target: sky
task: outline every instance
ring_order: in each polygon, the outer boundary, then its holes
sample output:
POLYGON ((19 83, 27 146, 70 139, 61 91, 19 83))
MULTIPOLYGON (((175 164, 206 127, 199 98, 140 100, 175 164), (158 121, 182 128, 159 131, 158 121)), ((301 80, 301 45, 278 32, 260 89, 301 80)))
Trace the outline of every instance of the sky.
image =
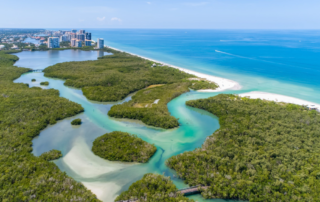
POLYGON ((142 28, 197 29, 320 29, 320 0, 202 0, 104 0, 57 0, 53 1, 33 0, 12 0, 1 2, 0 11, 0 28, 142 28))

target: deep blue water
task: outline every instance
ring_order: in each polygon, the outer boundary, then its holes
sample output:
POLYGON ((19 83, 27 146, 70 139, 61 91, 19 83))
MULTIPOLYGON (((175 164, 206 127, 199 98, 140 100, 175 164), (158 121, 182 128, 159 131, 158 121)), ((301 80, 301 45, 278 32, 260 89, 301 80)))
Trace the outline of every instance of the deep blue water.
POLYGON ((94 41, 97 38, 104 38, 107 45, 174 65, 193 70, 238 81, 242 85, 244 90, 256 90, 287 95, 315 102, 320 103, 320 61, 320 30, 315 30, 293 31, 295 30, 279 31, 275 30, 271 31, 247 30, 169 30, 155 29, 151 30, 139 29, 89 29, 92 33, 94 41))

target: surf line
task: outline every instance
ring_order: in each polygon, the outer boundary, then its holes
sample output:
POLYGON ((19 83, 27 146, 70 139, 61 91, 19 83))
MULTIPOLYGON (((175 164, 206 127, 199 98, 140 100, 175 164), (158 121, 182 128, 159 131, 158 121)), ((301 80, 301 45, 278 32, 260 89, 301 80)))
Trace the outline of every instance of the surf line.
POLYGON ((217 50, 215 50, 215 52, 228 55, 241 58, 252 60, 264 62, 269 63, 288 66, 294 67, 298 67, 299 66, 295 66, 287 64, 281 63, 270 61, 264 60, 253 58, 242 56, 229 53, 217 50))

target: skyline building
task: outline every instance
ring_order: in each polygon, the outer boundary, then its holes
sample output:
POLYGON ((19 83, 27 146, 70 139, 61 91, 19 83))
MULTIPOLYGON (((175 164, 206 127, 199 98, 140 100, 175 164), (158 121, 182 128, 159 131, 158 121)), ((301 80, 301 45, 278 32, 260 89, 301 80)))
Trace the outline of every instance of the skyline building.
POLYGON ((97 41, 97 48, 99 49, 103 49, 104 47, 104 39, 102 38, 98 38, 97 41))
POLYGON ((79 34, 85 34, 85 30, 79 30, 79 34))
POLYGON ((60 42, 69 41, 70 41, 69 38, 69 36, 63 35, 61 36, 60 37, 60 42))
POLYGON ((70 43, 71 47, 76 47, 77 38, 76 40, 76 38, 72 38, 71 41, 71 45, 70 43))
POLYGON ((70 32, 74 33, 77 33, 77 30, 74 29, 70 32))
POLYGON ((91 46, 92 44, 91 45, 91 40, 86 40, 85 42, 85 46, 91 46))
POLYGON ((85 33, 86 37, 86 40, 91 40, 91 33, 85 33))
POLYGON ((81 48, 82 46, 82 41, 81 40, 77 40, 76 43, 76 47, 81 48))
POLYGON ((48 48, 60 48, 60 44, 59 39, 58 37, 49 37, 48 40, 48 48))
POLYGON ((77 34, 77 37, 76 37, 78 40, 85 41, 85 34, 77 34))

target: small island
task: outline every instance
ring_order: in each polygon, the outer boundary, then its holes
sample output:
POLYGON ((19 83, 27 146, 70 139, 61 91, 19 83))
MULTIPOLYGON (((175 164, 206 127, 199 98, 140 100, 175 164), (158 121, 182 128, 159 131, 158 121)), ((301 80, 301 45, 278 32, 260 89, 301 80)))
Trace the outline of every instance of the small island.
POLYGON ((182 193, 179 193, 177 188, 170 179, 170 177, 166 177, 158 174, 149 173, 144 175, 142 179, 132 184, 127 191, 121 193, 115 200, 117 202, 121 202, 130 200, 135 201, 156 201, 177 202, 194 202, 194 200, 184 197, 182 193))
POLYGON ((78 119, 74 119, 71 123, 71 125, 81 125, 82 123, 82 121, 79 117, 78 119))
POLYGON ((97 138, 93 143, 92 149, 93 153, 102 158, 112 161, 136 162, 144 163, 148 161, 150 158, 157 150, 155 146, 146 142, 139 138, 135 135, 132 135, 128 133, 116 131, 115 132, 107 133, 102 136, 97 138))
POLYGON ((47 161, 50 161, 58 159, 61 157, 62 157, 62 155, 61 151, 57 150, 53 150, 46 152, 40 155, 39 157, 47 161))
POLYGON ((34 82, 37 80, 35 79, 30 80, 33 82, 34 82))
POLYGON ((43 82, 41 82, 40 85, 47 85, 45 86, 49 85, 49 82, 47 81, 43 82))

